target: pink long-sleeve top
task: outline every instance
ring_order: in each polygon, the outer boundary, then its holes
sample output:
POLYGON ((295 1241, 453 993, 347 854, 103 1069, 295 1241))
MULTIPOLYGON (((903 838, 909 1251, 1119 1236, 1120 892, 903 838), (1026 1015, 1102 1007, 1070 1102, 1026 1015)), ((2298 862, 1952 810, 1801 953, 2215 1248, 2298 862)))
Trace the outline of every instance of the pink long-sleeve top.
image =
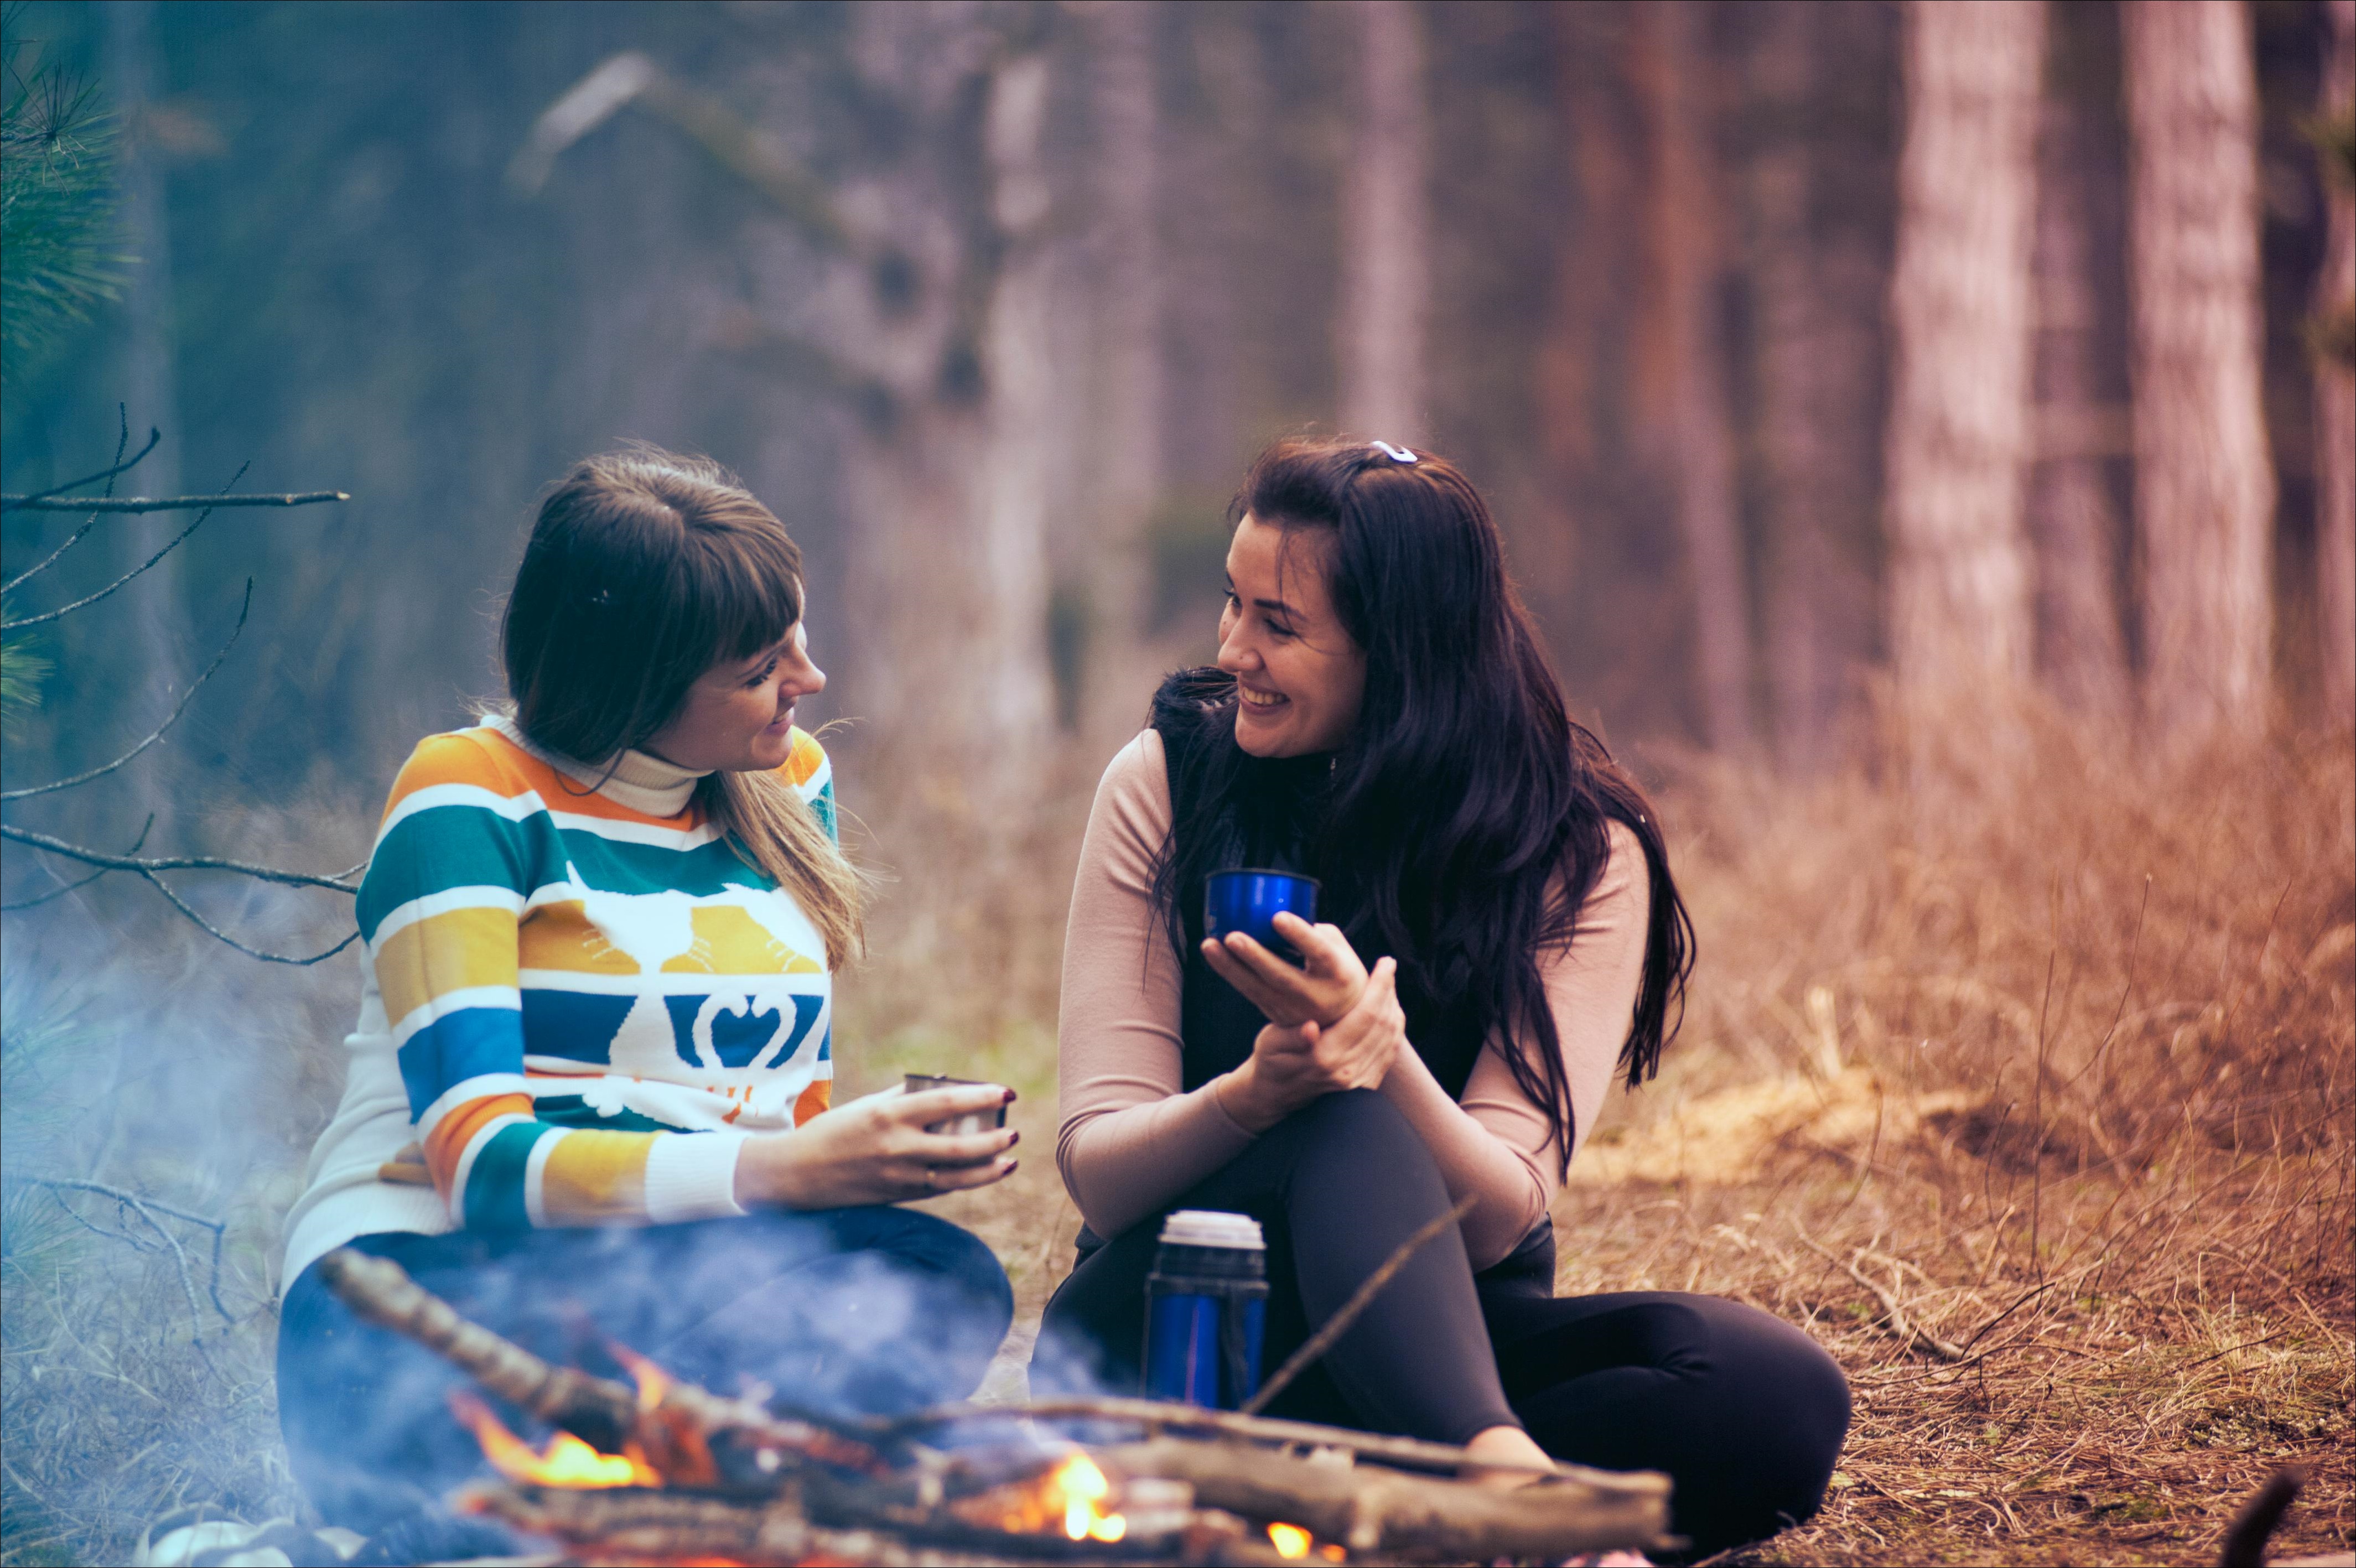
MULTIPOLYGON (((1117 753, 1100 781, 1082 848, 1068 923, 1061 992, 1059 1172, 1090 1229, 1108 1238, 1145 1218, 1243 1152, 1256 1136, 1226 1115, 1212 1083, 1182 1093, 1181 964, 1151 901, 1152 864, 1173 818, 1162 738, 1149 729, 1117 753)), ((1453 1198, 1476 1197, 1461 1230, 1476 1270, 1501 1261, 1539 1221, 1559 1185, 1547 1115, 1515 1083, 1501 1034, 1480 1054, 1460 1101, 1451 1098, 1414 1051, 1401 1052, 1380 1088, 1425 1139, 1453 1198)), ((1612 822, 1607 867, 1580 910, 1572 939, 1541 963, 1580 1137, 1591 1127, 1631 1024, 1644 955, 1650 894, 1642 850, 1632 831, 1612 822)))

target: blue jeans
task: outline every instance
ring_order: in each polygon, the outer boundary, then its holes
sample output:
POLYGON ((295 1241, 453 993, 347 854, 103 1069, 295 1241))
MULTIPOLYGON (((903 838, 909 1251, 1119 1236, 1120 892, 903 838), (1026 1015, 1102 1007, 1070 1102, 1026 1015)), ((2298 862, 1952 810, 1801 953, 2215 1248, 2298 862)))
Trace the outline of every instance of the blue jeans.
MULTIPOLYGON (((649 1357, 673 1374, 727 1394, 758 1381, 798 1408, 847 1413, 894 1413, 962 1397, 978 1386, 1012 1319, 1012 1291, 995 1255, 969 1232, 926 1213, 883 1206, 734 1218, 665 1226, 363 1236, 352 1247, 395 1262, 464 1316, 548 1360, 626 1379, 605 1349, 609 1340, 649 1357)), ((484 1469, 475 1441, 450 1414, 444 1396, 468 1380, 432 1350, 357 1319, 324 1285, 316 1264, 296 1279, 284 1301, 277 1360, 280 1417, 293 1473, 327 1521, 371 1535, 439 1518, 444 1496, 484 1469)), ((505 1409, 508 1424, 535 1439, 545 1434, 505 1409)))

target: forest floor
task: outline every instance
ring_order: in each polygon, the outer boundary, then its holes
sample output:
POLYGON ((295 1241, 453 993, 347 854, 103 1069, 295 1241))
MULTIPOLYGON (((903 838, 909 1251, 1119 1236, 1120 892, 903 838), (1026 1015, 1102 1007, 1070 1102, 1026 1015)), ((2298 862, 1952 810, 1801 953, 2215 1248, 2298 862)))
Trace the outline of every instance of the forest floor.
MULTIPOLYGON (((1652 759, 1701 952, 1685 1028, 1657 1083, 1611 1099, 1555 1208, 1562 1293, 1661 1287, 1729 1295, 1804 1326, 1849 1371, 1857 1413, 1823 1511, 1732 1560, 1744 1563, 2212 1563, 2232 1512, 2274 1467, 2303 1467, 2308 1485, 2274 1543, 2282 1558, 2356 1545, 2356 757, 2344 735, 2157 763, 2031 713, 2018 753, 1944 758, 1921 745, 1801 788, 1692 758, 1652 759)), ((270 1371, 274 1235, 316 1116, 333 1095, 344 995, 246 1036, 325 1042, 251 1094, 289 1104, 284 1153, 196 1206, 233 1216, 221 1325, 198 1254, 190 1302, 172 1255, 75 1228, 19 1187, 7 1197, 0 1375, 0 1564, 119 1561, 148 1521, 187 1504, 256 1520, 298 1507, 275 1438, 270 1371), (209 1366, 188 1352, 190 1321, 206 1325, 209 1366)), ((1070 1264, 1077 1218, 1055 1173, 1054 997, 1064 894, 1095 770, 1076 761, 1005 870, 943 849, 970 832, 971 808, 945 785, 867 804, 877 846, 896 848, 866 970, 845 980, 842 1098, 922 1069, 1010 1082, 1023 1162, 1010 1181, 931 1206, 991 1242, 1016 1285, 1018 1322, 982 1396, 1016 1399, 1041 1307, 1070 1264)), ((33 1147, 41 1025, 8 995, 12 1168, 33 1147)), ((202 1191, 204 1179, 155 1156, 123 1177, 163 1196, 202 1191)), ((91 1048, 70 1019, 48 1056, 70 1063, 91 1048)))

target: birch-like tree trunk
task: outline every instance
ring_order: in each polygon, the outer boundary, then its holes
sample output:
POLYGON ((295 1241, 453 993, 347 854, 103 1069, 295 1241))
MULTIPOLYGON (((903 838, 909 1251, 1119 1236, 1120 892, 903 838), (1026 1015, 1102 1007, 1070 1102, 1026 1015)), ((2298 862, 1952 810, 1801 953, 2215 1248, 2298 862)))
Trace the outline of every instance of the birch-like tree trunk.
POLYGON ((1336 332, 1343 427, 1364 436, 1408 443, 1421 438, 1425 415, 1425 360, 1430 280, 1429 202, 1425 189, 1429 123, 1419 21, 1411 0, 1364 0, 1346 13, 1359 50, 1355 127, 1344 170, 1340 305, 1336 332))
POLYGON ((2118 168, 2106 99, 2088 89, 2086 49, 2073 48, 2093 15, 2055 11, 2054 61, 2072 69, 2050 84, 2039 132, 2034 267, 2034 447, 2028 501, 2029 537, 2035 552, 2037 668, 2054 694, 2080 712, 2114 717, 2126 714, 2131 689, 2116 571, 2122 528, 2104 466, 2117 442, 2104 364, 2107 261, 2115 257, 2109 176, 2118 168))
MULTIPOLYGON (((2321 701, 2326 723, 2343 727, 2356 722, 2356 186, 2344 161, 2324 171, 2329 209, 2327 251, 2317 283, 2316 313, 2324 341, 2316 368, 2319 611, 2321 701)), ((2321 104, 2325 122, 2339 126, 2343 138, 2356 120, 2356 0, 2329 0, 2324 9, 2329 25, 2321 104)))
POLYGON ((1863 131, 1826 114, 1853 59, 1876 53, 1879 14, 1861 7, 1824 7, 1805 0, 1765 0, 1749 12, 1757 28, 1747 53, 1745 202, 1757 389, 1757 458, 1762 514, 1762 645, 1775 755, 1783 770, 1805 773, 1828 761, 1836 722, 1859 673, 1874 656, 1880 610, 1870 553, 1877 537, 1883 341, 1879 315, 1858 305, 1885 290, 1887 256, 1855 187, 1879 185, 1863 131))
POLYGON ((2045 15, 2041 0, 1987 0, 1969 5, 1915 0, 1906 11, 1906 130, 1900 171, 1900 227, 1890 299, 1896 364, 1886 450, 1892 661, 1901 690, 1912 696, 2018 679, 2029 671, 2031 620, 2021 503, 2028 436, 2030 253, 2036 112, 2045 15))
POLYGON ((2130 226, 2136 487, 2147 715, 2159 730, 2187 740, 2262 723, 2268 688, 2271 619, 2268 554, 2275 489, 2262 416, 2255 82, 2248 16, 2237 0, 2126 0, 2122 14, 2126 86, 2131 132, 2130 226))
POLYGON ((1707 111, 1709 64, 1702 34, 1704 10, 1692 0, 1665 0, 1638 11, 1633 65, 1650 112, 1652 155, 1644 214, 1652 273, 1647 315, 1655 316, 1666 418, 1658 421, 1654 457, 1669 468, 1693 595, 1693 625, 1706 741, 1719 750, 1746 750, 1751 744, 1750 615, 1739 519, 1720 293, 1723 281, 1723 243, 1717 217, 1722 205, 1707 111))

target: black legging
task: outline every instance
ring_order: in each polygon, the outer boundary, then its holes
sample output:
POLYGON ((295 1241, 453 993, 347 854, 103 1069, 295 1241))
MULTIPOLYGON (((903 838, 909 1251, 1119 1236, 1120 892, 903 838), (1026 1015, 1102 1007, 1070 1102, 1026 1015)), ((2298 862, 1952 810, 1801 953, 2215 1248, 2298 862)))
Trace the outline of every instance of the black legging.
MULTIPOLYGON (((661 1226, 363 1236, 354 1248, 393 1260, 462 1314, 550 1360, 622 1374, 604 1355, 607 1339, 648 1356, 677 1376, 728 1394, 757 1381, 799 1407, 849 1413, 892 1413, 963 1396, 977 1387, 1011 1320, 1012 1296, 1002 1268, 977 1237, 932 1215, 889 1206, 749 1216, 661 1226)), ((277 1361, 279 1409, 292 1471, 327 1521, 378 1538, 379 1560, 488 1553, 498 1544, 470 1541, 440 1506, 447 1492, 482 1469, 481 1455, 444 1403, 464 1375, 415 1342, 358 1320, 326 1286, 315 1264, 294 1281, 283 1305, 277 1361)))
MULTIPOLYGON (((1765 1313, 1713 1296, 1641 1291, 1554 1300, 1550 1283, 1474 1277, 1456 1230, 1424 1245, 1321 1361, 1276 1399, 1269 1413, 1456 1443, 1495 1424, 1519 1424, 1557 1458, 1605 1468, 1661 1470, 1673 1477, 1673 1526, 1697 1557, 1773 1533, 1817 1509, 1847 1429, 1850 1397, 1838 1366, 1799 1329, 1765 1313)), ((1267 1229, 1270 1285, 1264 1370, 1275 1367, 1411 1233, 1451 1206, 1441 1177, 1422 1140, 1381 1094, 1359 1090, 1323 1097, 1260 1136, 1248 1151, 1169 1205, 1248 1212, 1267 1229)), ((1033 1372, 1034 1390, 1079 1388, 1091 1377, 1125 1392, 1138 1389, 1145 1296, 1162 1216, 1156 1213, 1087 1255, 1050 1302, 1033 1372)))

